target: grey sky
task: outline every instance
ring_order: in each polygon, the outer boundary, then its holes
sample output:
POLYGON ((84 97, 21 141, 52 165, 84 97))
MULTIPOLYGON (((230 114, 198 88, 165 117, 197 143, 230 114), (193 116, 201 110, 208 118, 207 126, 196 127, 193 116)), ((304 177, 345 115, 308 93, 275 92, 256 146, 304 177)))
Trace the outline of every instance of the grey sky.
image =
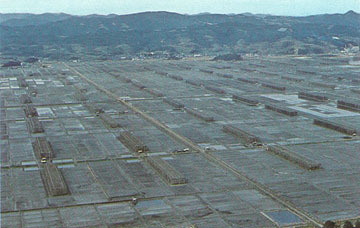
POLYGON ((294 16, 328 13, 343 13, 349 10, 360 12, 360 0, 221 0, 131 0, 0 0, 0 12, 3 13, 27 12, 32 13, 40 13, 51 12, 56 13, 61 12, 78 15, 95 14, 108 14, 112 13, 121 14, 126 14, 147 11, 168 11, 182 13, 194 14, 203 12, 218 13, 242 13, 247 12, 280 15, 296 15, 294 16))

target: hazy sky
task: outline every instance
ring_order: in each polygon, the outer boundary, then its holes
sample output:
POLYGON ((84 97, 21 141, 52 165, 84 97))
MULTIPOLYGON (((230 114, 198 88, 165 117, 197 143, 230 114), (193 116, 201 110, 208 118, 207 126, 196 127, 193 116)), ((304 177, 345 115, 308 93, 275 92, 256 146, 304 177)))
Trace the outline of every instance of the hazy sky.
POLYGON ((246 12, 257 13, 281 15, 308 15, 326 13, 343 13, 349 10, 360 12, 360 0, 221 0, 129 0, 0 0, 0 13, 7 13, 21 12, 40 13, 51 12, 55 13, 62 12, 79 15, 94 14, 108 14, 112 13, 119 14, 126 14, 147 11, 168 11, 181 13, 194 14, 203 12, 218 13, 242 13, 246 12))

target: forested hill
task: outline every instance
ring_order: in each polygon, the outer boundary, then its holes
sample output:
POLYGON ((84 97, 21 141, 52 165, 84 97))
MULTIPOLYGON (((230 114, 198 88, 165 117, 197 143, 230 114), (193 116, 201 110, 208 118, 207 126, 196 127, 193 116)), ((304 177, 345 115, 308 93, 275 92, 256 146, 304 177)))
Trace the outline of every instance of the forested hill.
POLYGON ((99 15, 77 16, 65 14, 0 14, 0 25, 1 53, 7 55, 36 56, 40 57, 79 56, 83 54, 109 56, 132 56, 152 52, 176 56, 197 54, 212 55, 227 53, 292 54, 296 52, 300 54, 325 53, 340 51, 347 47, 359 46, 360 40, 360 15, 352 10, 344 14, 329 14, 304 17, 297 17, 245 14, 230 15, 212 14, 185 15, 167 12, 148 12, 126 15, 99 15))

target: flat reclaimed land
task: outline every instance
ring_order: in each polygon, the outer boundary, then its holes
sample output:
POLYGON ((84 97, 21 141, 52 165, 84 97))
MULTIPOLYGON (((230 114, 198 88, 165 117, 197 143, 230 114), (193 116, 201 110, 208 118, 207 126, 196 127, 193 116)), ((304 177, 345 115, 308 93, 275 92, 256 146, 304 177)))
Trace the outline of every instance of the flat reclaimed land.
POLYGON ((248 57, 236 62, 217 62, 204 59, 109 61, 90 61, 68 62, 45 61, 16 68, 2 68, 0 72, 1 115, 1 227, 229 227, 318 227, 328 220, 341 222, 360 218, 360 171, 360 113, 358 109, 360 101, 359 65, 350 65, 348 56, 313 56, 307 57, 288 56, 284 57, 248 57))

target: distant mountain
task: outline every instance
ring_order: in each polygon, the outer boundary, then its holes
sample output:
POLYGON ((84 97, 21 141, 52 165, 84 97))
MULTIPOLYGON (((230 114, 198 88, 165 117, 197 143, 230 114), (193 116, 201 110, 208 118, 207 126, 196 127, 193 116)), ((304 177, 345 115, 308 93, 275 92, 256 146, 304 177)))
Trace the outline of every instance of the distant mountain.
POLYGON ((77 16, 65 14, 0 14, 0 50, 2 54, 9 55, 30 56, 58 58, 86 55, 92 55, 106 57, 140 55, 147 52, 154 52, 156 56, 166 55, 170 56, 199 54, 212 55, 220 55, 230 53, 291 54, 297 53, 304 54, 335 52, 350 46, 359 46, 360 40, 360 15, 352 10, 344 14, 328 14, 303 17, 296 17, 244 14, 234 14, 228 15, 207 13, 194 15, 185 15, 167 12, 148 12, 125 15, 99 15, 77 16))
POLYGON ((44 14, 37 14, 39 15, 31 14, 0 14, 0 21, 1 25, 13 27, 22 26, 40 25, 45 24, 50 22, 54 22, 64 20, 69 18, 73 16, 70 15, 61 13, 59 14, 46 13, 44 14))
POLYGON ((319 15, 304 17, 302 19, 303 21, 311 23, 321 24, 336 25, 351 26, 355 27, 359 29, 360 27, 360 14, 357 13, 353 11, 348 11, 347 13, 343 14, 327 14, 319 15))
POLYGON ((19 14, 15 13, 11 14, 1 14, 0 12, 0 23, 2 23, 9 20, 16 19, 23 19, 27 17, 28 16, 33 15, 31 14, 19 14))

